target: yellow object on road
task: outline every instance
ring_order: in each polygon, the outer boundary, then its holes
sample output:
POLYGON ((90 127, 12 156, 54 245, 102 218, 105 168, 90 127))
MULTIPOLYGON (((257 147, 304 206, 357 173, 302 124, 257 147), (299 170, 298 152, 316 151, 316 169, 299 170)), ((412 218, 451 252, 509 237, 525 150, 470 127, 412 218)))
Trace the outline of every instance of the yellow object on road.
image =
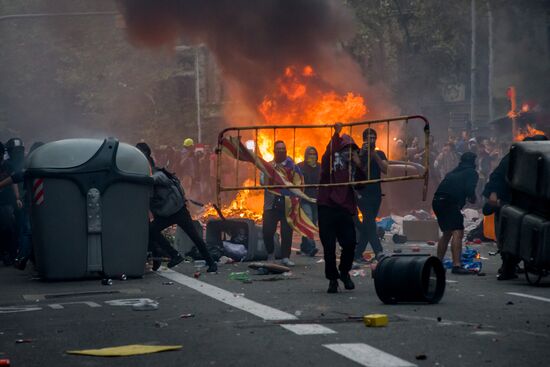
POLYGON ((66 351, 67 354, 92 356, 109 357, 132 356, 136 355, 149 354, 167 351, 179 350, 183 347, 180 345, 141 345, 138 344, 134 345, 130 345, 97 349, 79 350, 66 351))
POLYGON ((492 214, 488 216, 484 216, 483 229, 483 236, 492 240, 496 240, 495 225, 495 216, 496 215, 492 214))
POLYGON ((365 315, 364 314, 363 319, 365 326, 370 327, 380 327, 387 326, 389 322, 388 316, 384 314, 371 314, 369 315, 365 315))

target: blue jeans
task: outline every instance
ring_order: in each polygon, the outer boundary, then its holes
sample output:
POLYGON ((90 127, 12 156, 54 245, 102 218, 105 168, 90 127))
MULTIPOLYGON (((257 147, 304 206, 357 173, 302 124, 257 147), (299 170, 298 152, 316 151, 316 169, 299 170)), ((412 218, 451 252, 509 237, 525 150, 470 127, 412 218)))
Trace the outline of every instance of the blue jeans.
POLYGON ((384 252, 382 246, 377 234, 376 218, 381 204, 381 197, 377 196, 372 196, 370 197, 361 197, 358 201, 358 206, 363 216, 363 222, 359 221, 358 217, 355 218, 355 223, 359 233, 359 239, 358 244, 355 250, 355 258, 360 259, 369 242, 376 256, 377 254, 384 252))
MULTIPOLYGON (((313 224, 317 225, 318 219, 318 210, 317 205, 304 200, 301 200, 301 207, 307 216, 313 223, 313 224)), ((302 236, 302 241, 300 247, 301 252, 308 254, 310 254, 316 247, 315 241, 305 236, 302 236)))

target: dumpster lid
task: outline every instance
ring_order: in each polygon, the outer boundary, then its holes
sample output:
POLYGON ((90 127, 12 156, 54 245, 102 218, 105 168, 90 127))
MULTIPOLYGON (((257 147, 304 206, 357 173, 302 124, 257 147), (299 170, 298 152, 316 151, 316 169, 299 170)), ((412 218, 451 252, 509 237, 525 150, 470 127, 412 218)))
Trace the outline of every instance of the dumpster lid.
MULTIPOLYGON (((37 169, 67 169, 77 167, 82 165, 89 161, 98 152, 105 140, 93 139, 66 139, 45 144, 34 151, 29 155, 26 161, 26 169, 30 170, 37 169)), ((145 175, 150 176, 150 169, 148 161, 142 153, 136 148, 128 144, 123 143, 119 143, 116 159, 116 165, 119 170, 127 173, 145 175)))

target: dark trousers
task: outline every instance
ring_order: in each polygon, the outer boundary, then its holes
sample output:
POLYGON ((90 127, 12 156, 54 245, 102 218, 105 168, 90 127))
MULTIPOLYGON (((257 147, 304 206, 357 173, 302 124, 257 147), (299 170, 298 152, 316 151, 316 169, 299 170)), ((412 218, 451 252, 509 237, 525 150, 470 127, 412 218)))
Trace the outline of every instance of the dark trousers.
POLYGON ((274 237, 279 221, 281 224, 281 258, 289 258, 291 253, 292 237, 293 231, 286 219, 284 210, 280 209, 271 209, 269 210, 265 210, 263 214, 263 229, 262 227, 264 241, 268 254, 274 254, 274 237))
MULTIPOLYGON (((317 225, 318 219, 317 205, 303 200, 301 203, 301 207, 304 212, 312 222, 313 224, 317 225)), ((309 254, 316 249, 316 245, 314 240, 309 238, 305 236, 302 236, 302 241, 300 246, 300 250, 305 253, 309 254)))
POLYGON ((334 208, 320 205, 318 206, 319 222, 319 235, 324 249, 325 271, 325 275, 327 279, 332 280, 338 279, 341 274, 346 274, 351 270, 353 262, 356 244, 356 236, 353 216, 349 212, 342 208, 334 208), (337 240, 342 249, 339 268, 337 270, 336 261, 336 242, 337 240))
POLYGON ((357 216, 355 217, 355 221, 359 234, 359 241, 355 251, 355 258, 361 258, 369 242, 376 256, 377 254, 384 252, 379 238, 377 232, 376 218, 378 214, 381 203, 381 196, 372 196, 370 197, 363 197, 358 200, 358 205, 363 217, 362 223, 357 216))
POLYGON ((196 246, 203 257, 209 265, 214 262, 210 254, 202 237, 197 232, 193 225, 193 221, 189 212, 185 206, 180 211, 168 217, 155 217, 149 227, 149 251, 153 252, 153 256, 158 256, 157 248, 155 244, 163 251, 173 258, 179 254, 170 244, 168 240, 160 233, 169 226, 176 224, 186 233, 196 246))

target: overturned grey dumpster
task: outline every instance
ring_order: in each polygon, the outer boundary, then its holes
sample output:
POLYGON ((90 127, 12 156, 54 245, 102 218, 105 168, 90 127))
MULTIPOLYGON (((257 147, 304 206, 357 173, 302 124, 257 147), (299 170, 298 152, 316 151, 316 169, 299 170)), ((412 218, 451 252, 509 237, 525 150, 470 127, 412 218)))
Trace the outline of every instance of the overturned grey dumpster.
POLYGON ((68 139, 45 144, 30 155, 27 162, 26 179, 33 191, 31 214, 33 243, 39 274, 46 279, 74 279, 97 276, 118 276, 139 277, 143 275, 147 252, 149 199, 152 182, 149 164, 141 152, 132 146, 120 142, 112 137, 104 140, 84 139, 68 139))

